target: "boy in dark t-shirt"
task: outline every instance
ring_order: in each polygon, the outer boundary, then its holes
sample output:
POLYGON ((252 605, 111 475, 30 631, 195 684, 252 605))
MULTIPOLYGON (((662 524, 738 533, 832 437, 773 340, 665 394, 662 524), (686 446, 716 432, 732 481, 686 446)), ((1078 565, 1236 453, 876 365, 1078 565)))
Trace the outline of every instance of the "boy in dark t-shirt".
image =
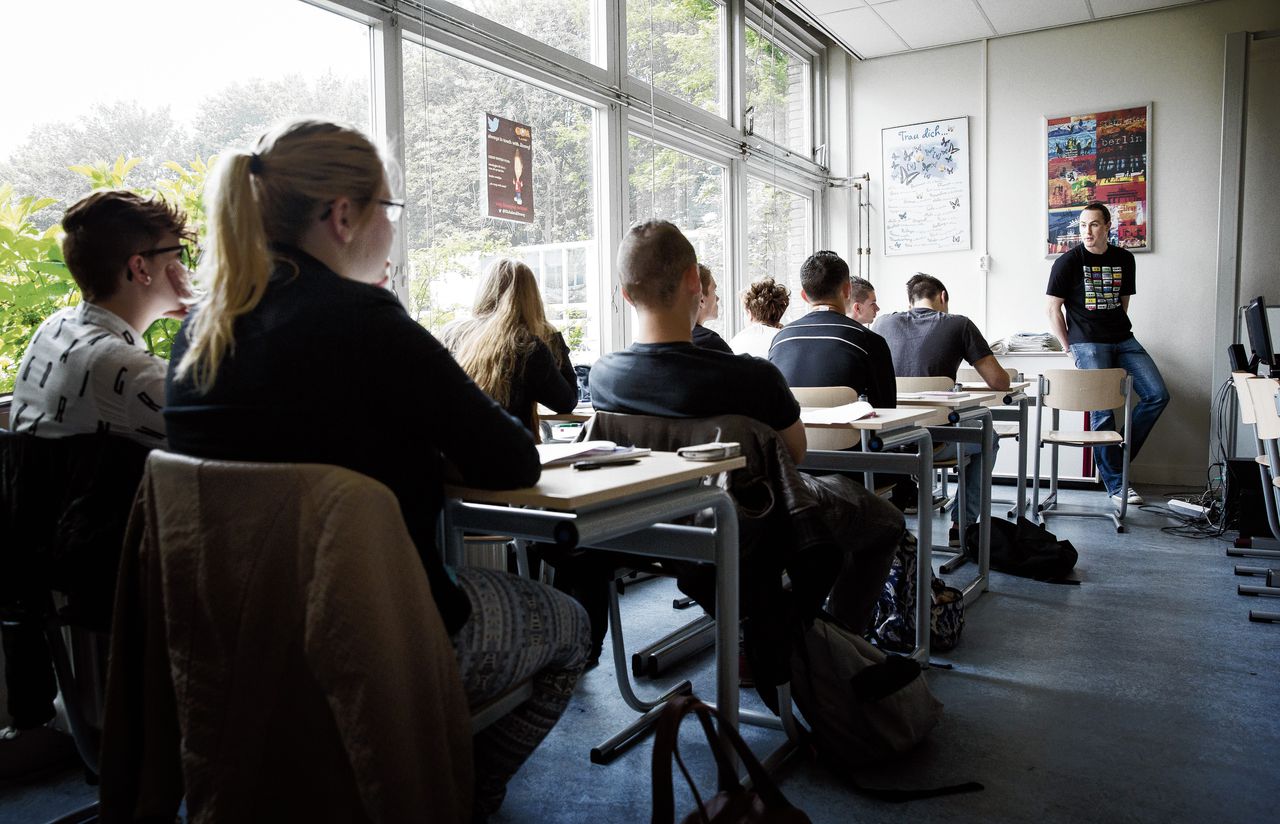
MULTIPOLYGON (((732 414, 748 416, 775 428, 797 464, 804 459, 806 442, 799 406, 778 369, 763 359, 696 348, 692 342, 692 329, 702 294, 694 248, 676 226, 663 221, 651 221, 631 228, 618 252, 618 267, 624 298, 636 308, 639 321, 635 343, 627 349, 605 355, 593 366, 591 380, 594 407, 602 411, 687 418, 732 414)), ((845 567, 832 590, 832 604, 838 616, 859 631, 865 629, 905 526, 901 514, 890 504, 858 486, 854 488, 842 514, 857 520, 856 529, 836 533, 845 551, 845 567)))
MULTIPOLYGON (((1083 242, 1058 258, 1052 267, 1047 288, 1047 310, 1052 329, 1080 369, 1124 368, 1133 379, 1133 389, 1140 399, 1131 413, 1129 439, 1131 460, 1136 459, 1141 448, 1170 399, 1165 383, 1154 361, 1133 335, 1127 310, 1130 298, 1136 291, 1135 261, 1131 252, 1110 244, 1111 215, 1106 205, 1094 201, 1083 208, 1078 221, 1083 242)), ((1123 494, 1131 506, 1145 503, 1133 488, 1122 489, 1122 447, 1094 447, 1094 456, 1098 471, 1113 501, 1118 505, 1123 494)), ((1115 418, 1112 410, 1090 412, 1092 430, 1116 430, 1115 418)))

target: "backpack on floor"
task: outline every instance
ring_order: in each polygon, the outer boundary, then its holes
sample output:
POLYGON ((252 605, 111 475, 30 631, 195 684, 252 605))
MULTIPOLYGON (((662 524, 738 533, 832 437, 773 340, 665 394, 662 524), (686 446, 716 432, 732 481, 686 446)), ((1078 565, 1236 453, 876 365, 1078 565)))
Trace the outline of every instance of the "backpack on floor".
MULTIPOLYGON (((917 576, 916 569, 918 550, 916 538, 908 530, 900 541, 873 616, 871 635, 881 648, 897 652, 909 652, 914 648, 916 635, 917 576)), ((932 593, 930 650, 945 651, 953 649, 959 642, 965 621, 963 595, 958 589, 947 586, 941 578, 931 575, 932 593)))
MULTIPOLYGON (((1078 553, 1070 541, 1060 540, 1044 527, 1020 517, 1016 524, 1000 519, 991 519, 990 566, 992 570, 1046 582, 1079 583, 1068 578, 1078 559, 1078 553)), ((965 553, 975 560, 978 556, 979 538, 978 525, 973 523, 967 527, 965 537, 965 553)))
POLYGON ((930 693, 918 663, 912 658, 886 654, 824 613, 802 632, 792 654, 792 689, 795 702, 811 726, 815 748, 825 759, 848 768, 884 761, 911 750, 940 720, 943 705, 930 693))

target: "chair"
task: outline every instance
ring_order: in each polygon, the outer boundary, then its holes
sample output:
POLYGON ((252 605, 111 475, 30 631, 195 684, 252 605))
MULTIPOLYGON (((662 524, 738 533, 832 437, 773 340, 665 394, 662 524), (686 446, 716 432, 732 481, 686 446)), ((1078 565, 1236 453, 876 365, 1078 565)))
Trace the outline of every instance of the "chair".
MULTIPOLYGON (((787 471, 799 478, 790 459, 776 432, 764 424, 742 416, 728 415, 698 419, 681 419, 597 412, 584 426, 581 438, 627 442, 661 451, 674 451, 682 446, 718 440, 740 442, 748 467, 713 479, 733 494, 739 517, 739 532, 743 557, 754 557, 755 576, 744 566, 742 582, 744 619, 750 619, 753 604, 763 591, 781 590, 780 576, 783 564, 779 559, 772 583, 763 579, 775 568, 758 559, 766 553, 764 544, 786 531, 788 499, 802 493, 783 482, 782 474, 787 471), (754 541, 763 544, 755 549, 748 548, 754 541)), ((669 696, 690 689, 686 681, 653 700, 638 698, 627 674, 625 644, 616 587, 609 587, 610 632, 618 687, 628 705, 645 714, 634 725, 591 752, 593 762, 611 761, 613 752, 630 743, 638 732, 656 722, 656 714, 669 696)), ((740 712, 741 723, 785 729, 789 743, 767 760, 770 769, 788 756, 801 733, 791 712, 789 684, 769 676, 790 669, 786 663, 787 630, 780 621, 756 622, 756 631, 779 660, 770 664, 769 671, 755 671, 758 683, 776 685, 779 718, 749 711, 740 712)), ((696 593, 701 603, 711 603, 711 578, 700 576, 697 569, 663 562, 690 589, 705 588, 696 593)), ((713 620, 703 616, 685 627, 690 635, 705 633, 713 620)))
MULTIPOLYGON (((1267 504, 1269 522, 1275 535, 1280 538, 1280 530, 1276 529, 1275 513, 1280 503, 1280 478, 1276 477, 1270 468, 1280 465, 1280 381, 1268 378, 1251 378, 1244 381, 1251 404, 1257 437, 1266 463, 1258 462, 1265 485, 1264 494, 1267 504)), ((1280 596, 1280 587, 1271 586, 1259 587, 1240 585, 1239 594, 1280 596)), ((1280 613, 1250 610, 1250 620, 1258 622, 1280 622, 1280 613)))
POLYGON ((1126 491, 1129 485, 1130 443, 1126 436, 1131 423, 1132 401, 1132 379, 1123 369, 1045 370, 1038 382, 1033 493, 1033 511, 1041 522, 1048 515, 1099 517, 1110 517, 1118 533, 1123 533, 1128 504, 1126 491), (1118 446, 1122 449, 1122 489, 1118 510, 1065 510, 1058 507, 1058 450, 1063 444, 1085 447, 1118 446), (1116 431, 1064 431, 1058 429, 1061 410, 1084 412, 1115 409, 1122 406, 1124 411, 1124 435, 1116 431), (1051 445, 1050 495, 1040 503, 1041 447, 1051 445), (1046 409, 1052 410, 1051 430, 1043 432, 1043 416, 1046 409))
POLYGON ((433 820, 466 822, 472 805, 471 716, 451 643, 393 493, 370 477, 326 465, 264 464, 203 460, 156 451, 148 462, 120 565, 103 742, 101 800, 104 818, 172 820, 184 792, 192 820, 296 820, 407 821, 430 813, 433 820))
MULTIPOLYGON (((1280 520, 1275 502, 1269 493, 1274 475, 1264 442, 1257 430, 1257 419, 1254 408, 1254 402, 1248 386, 1251 381, 1263 380, 1247 372, 1232 372, 1232 382, 1235 389, 1242 423, 1254 428, 1257 453, 1255 461, 1259 471, 1268 523, 1274 538, 1270 540, 1258 538, 1251 539, 1248 546, 1228 549, 1228 555, 1280 559, 1280 520)), ((1265 570, 1250 567, 1246 573, 1238 565, 1236 574, 1267 574, 1265 570)))
MULTIPOLYGON (((1018 424, 1010 421, 993 421, 993 430, 999 439, 1017 438, 1020 434, 1018 424)), ((961 367, 958 372, 957 383, 982 383, 986 381, 976 369, 968 367, 961 367)), ((1008 376, 1010 381, 1014 382, 1020 379, 1020 374, 1017 369, 1005 367, 1004 370, 1008 376)))
MULTIPOLYGON (((840 406, 857 401, 859 397, 852 388, 844 386, 833 386, 829 387, 792 387, 793 394, 802 407, 826 408, 840 406)), ((808 450, 841 451, 852 448, 860 443, 860 436, 857 431, 850 429, 836 429, 825 427, 805 427, 808 450)), ((888 497, 896 485, 892 483, 880 485, 875 483, 874 472, 864 472, 864 486, 882 497, 888 497)))
MULTIPOLYGON (((939 512, 944 513, 956 506, 960 507, 959 531, 962 538, 965 533, 966 519, 963 505, 965 490, 964 467, 970 457, 962 450, 957 450, 956 457, 941 460, 935 459, 934 465, 941 482, 941 502, 935 500, 939 512), (957 492, 954 497, 950 496, 947 472, 954 469, 957 474, 957 492)), ((897 392, 905 393, 954 390, 956 382, 945 376, 933 377, 901 377, 897 377, 897 392)))
POLYGON ((949 391, 954 389, 956 381, 944 376, 938 377, 906 377, 900 376, 895 379, 898 393, 907 393, 933 391, 949 391))
POLYGON ((0 532, 6 537, 0 559, 0 619, 7 633, 34 632, 45 636, 49 657, 6 662, 6 667, 52 668, 70 732, 90 784, 97 783, 102 717, 106 682, 107 634, 118 557, 134 494, 148 449, 127 439, 103 434, 88 434, 57 439, 0 431, 0 532))

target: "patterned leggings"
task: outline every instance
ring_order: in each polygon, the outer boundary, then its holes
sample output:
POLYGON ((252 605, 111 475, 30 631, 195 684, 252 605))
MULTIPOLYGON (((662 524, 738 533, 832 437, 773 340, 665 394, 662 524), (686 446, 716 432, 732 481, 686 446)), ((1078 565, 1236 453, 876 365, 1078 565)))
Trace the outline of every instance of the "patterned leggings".
POLYGON ((585 666, 590 640, 589 623, 583 608, 569 597, 543 585, 501 571, 467 568, 456 570, 457 579, 472 604, 472 616, 453 639, 467 699, 473 708, 499 696, 525 680, 532 679, 533 697, 481 732, 474 739, 475 783, 475 819, 483 820, 501 805, 509 780, 558 721, 585 666))

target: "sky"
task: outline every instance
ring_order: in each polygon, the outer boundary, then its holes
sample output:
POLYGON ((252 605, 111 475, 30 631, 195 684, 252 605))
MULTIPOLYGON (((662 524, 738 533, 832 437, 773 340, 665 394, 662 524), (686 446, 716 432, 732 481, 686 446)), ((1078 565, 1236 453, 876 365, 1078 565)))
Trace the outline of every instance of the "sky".
POLYGON ((98 101, 134 100, 149 110, 168 104, 177 122, 189 123, 202 99, 235 81, 295 74, 311 77, 329 73, 368 81, 370 74, 369 27, 299 0, 218 0, 214 3, 189 0, 72 0, 42 3, 31 0, 0 0, 0 48, 7 74, 4 114, 0 121, 0 159, 24 142, 37 124, 74 120, 98 101))

